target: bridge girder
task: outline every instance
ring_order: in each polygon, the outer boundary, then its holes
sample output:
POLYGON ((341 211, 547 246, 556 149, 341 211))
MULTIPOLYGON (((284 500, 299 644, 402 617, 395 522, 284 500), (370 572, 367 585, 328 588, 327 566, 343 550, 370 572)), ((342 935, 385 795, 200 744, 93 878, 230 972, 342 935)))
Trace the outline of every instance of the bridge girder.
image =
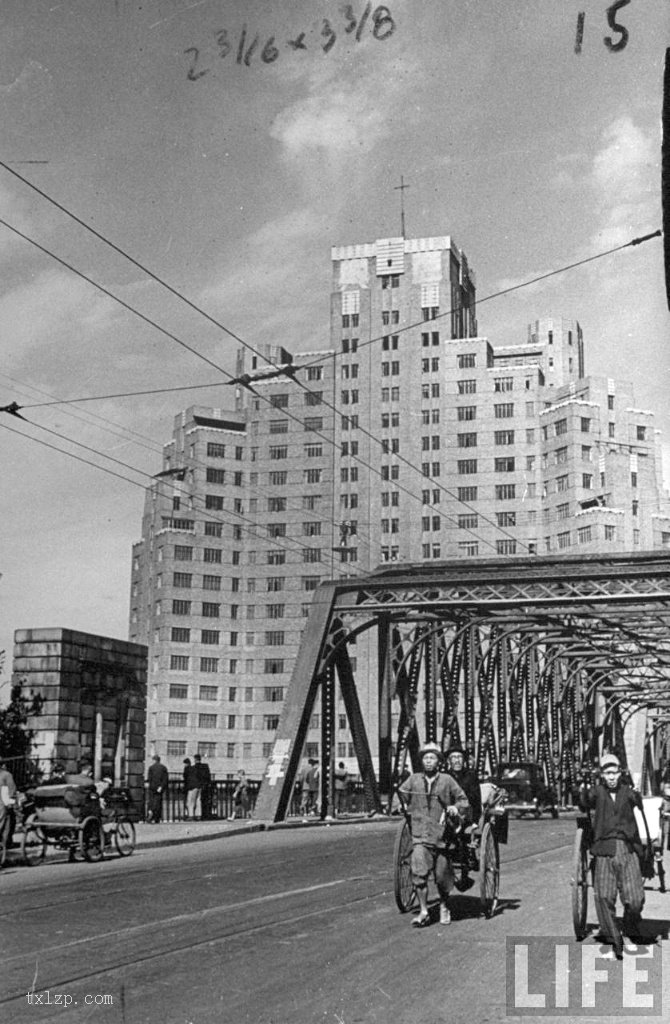
POLYGON ((419 741, 432 738, 445 745, 464 742, 480 772, 495 772, 501 760, 530 759, 542 764, 547 779, 567 799, 584 762, 592 763, 606 744, 625 760, 623 709, 667 710, 669 717, 653 729, 657 749, 670 747, 666 734, 670 726, 670 558, 663 552, 607 557, 486 560, 384 568, 368 576, 321 584, 310 611, 257 806, 257 816, 277 820, 286 815, 316 699, 321 688, 321 805, 323 817, 331 810, 337 682, 340 687, 369 810, 382 811, 408 761, 416 769, 419 741), (356 638, 372 630, 376 645, 377 772, 360 706, 361 684, 352 670, 348 649, 356 638))

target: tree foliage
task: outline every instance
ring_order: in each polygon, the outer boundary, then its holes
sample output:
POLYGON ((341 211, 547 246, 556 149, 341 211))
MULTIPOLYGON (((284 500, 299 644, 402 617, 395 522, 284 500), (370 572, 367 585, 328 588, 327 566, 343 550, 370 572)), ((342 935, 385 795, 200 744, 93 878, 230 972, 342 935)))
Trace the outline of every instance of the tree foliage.
MULTIPOLYGON (((27 726, 30 718, 40 713, 42 705, 42 697, 31 693, 27 695, 23 692, 25 680, 12 683, 9 702, 6 707, 0 708, 0 757, 6 758, 28 756, 33 733, 27 726)), ((4 652, 0 652, 0 670, 4 661, 4 652)))

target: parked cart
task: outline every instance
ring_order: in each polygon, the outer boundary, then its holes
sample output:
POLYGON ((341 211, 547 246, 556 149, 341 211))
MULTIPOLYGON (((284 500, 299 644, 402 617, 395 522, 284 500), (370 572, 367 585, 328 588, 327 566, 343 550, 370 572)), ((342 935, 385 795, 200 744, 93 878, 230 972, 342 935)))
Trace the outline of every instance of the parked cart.
POLYGON ((48 846, 67 851, 72 860, 78 853, 85 861, 94 862, 102 859, 106 850, 113 847, 121 857, 132 854, 136 839, 128 790, 113 787, 106 791, 102 800, 92 788, 74 785, 57 784, 37 787, 32 794, 34 808, 24 821, 21 842, 22 856, 27 865, 36 865, 43 862, 48 846))

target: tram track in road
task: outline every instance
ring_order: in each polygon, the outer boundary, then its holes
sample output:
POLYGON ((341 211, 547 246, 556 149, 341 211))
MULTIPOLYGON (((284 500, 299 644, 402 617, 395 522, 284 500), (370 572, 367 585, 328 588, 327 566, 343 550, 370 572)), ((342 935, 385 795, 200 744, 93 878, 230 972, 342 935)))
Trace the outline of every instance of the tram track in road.
MULTIPOLYGON (((186 952, 223 943, 346 909, 352 906, 390 895, 386 889, 378 889, 316 907, 297 914, 277 916, 260 924, 241 925, 237 919, 226 923, 223 929, 202 939, 184 938, 157 950, 115 958, 113 963, 109 963, 109 944, 115 941, 123 948, 133 947, 151 936, 155 937, 156 922, 125 928, 3 959, 4 970, 25 966, 30 977, 36 976, 39 972, 40 958, 54 952, 63 955, 68 960, 77 947, 85 946, 88 955, 94 955, 93 943, 104 943, 108 961, 105 967, 66 975, 57 972, 46 981, 40 977, 40 988, 62 989, 84 981, 103 978, 129 967, 136 967, 186 952)), ((370 881, 369 877, 354 879, 348 877, 325 883, 239 902, 175 916, 157 922, 164 928, 182 928, 187 922, 201 926, 206 917, 216 918, 236 910, 242 910, 274 901, 312 895, 319 890, 330 890, 353 881, 370 881)), ((24 984, 0 995, 0 1006, 9 1005, 19 999, 25 999, 26 989, 24 984)))
MULTIPOLYGON (((271 934, 274 929, 289 928, 299 922, 321 917, 329 919, 358 905, 383 901, 380 910, 392 899, 392 874, 385 862, 382 869, 258 895, 245 899, 153 918, 140 923, 86 934, 72 941, 57 943, 3 958, 4 973, 9 974, 0 1005, 6 1007, 25 996, 27 978, 32 979, 39 968, 39 986, 62 990, 72 985, 116 975, 129 969, 165 962, 168 972, 170 958, 254 935, 271 934), (258 907, 275 908, 267 919, 258 921, 258 907), (79 961, 80 970, 71 971, 73 961, 79 961)), ((515 874, 522 869, 523 863, 570 849, 572 845, 564 836, 555 836, 556 842, 547 843, 548 836, 532 836, 534 849, 512 854, 512 847, 502 848, 503 890, 506 866, 515 874)), ((56 899, 34 908, 34 913, 56 910, 61 913, 63 907, 81 900, 81 893, 73 893, 71 900, 56 899)), ((120 891, 115 887, 100 894, 110 898, 120 891)), ((308 869, 321 858, 307 857, 308 869)), ((209 865, 202 863, 203 872, 209 865)))

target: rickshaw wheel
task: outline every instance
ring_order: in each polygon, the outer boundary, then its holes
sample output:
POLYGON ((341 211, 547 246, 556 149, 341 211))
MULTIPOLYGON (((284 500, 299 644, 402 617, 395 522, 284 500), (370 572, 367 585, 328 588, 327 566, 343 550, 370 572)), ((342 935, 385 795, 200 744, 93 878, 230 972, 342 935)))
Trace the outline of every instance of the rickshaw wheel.
POLYGON ((28 822, 24 827, 21 843, 21 852, 24 863, 28 866, 36 866, 44 860, 46 852, 47 844, 43 831, 39 826, 28 822))
POLYGON ((578 825, 575 840, 573 858, 573 873, 571 885, 572 889, 572 908, 573 926, 576 938, 581 941, 585 936, 587 931, 588 894, 588 882, 589 860, 586 838, 584 829, 578 825))
POLYGON ((483 828, 480 847, 480 863, 481 867, 480 890, 480 897, 485 918, 491 918, 495 912, 498 903, 499 881, 499 848, 497 838, 490 822, 486 822, 483 828))
POLYGON ((415 904, 416 898, 416 893, 411 876, 411 864, 412 842, 409 823, 405 820, 397 833, 394 848, 394 893, 397 906, 401 913, 409 912, 415 904))
POLYGON ((103 856, 104 842, 104 837, 100 820, 94 817, 85 818, 80 831, 79 840, 79 850, 85 860, 89 862, 96 862, 102 860, 103 856))
POLYGON ((123 857, 131 855, 134 850, 136 842, 136 836, 134 823, 126 821, 119 821, 114 832, 114 843, 119 856, 123 857))

